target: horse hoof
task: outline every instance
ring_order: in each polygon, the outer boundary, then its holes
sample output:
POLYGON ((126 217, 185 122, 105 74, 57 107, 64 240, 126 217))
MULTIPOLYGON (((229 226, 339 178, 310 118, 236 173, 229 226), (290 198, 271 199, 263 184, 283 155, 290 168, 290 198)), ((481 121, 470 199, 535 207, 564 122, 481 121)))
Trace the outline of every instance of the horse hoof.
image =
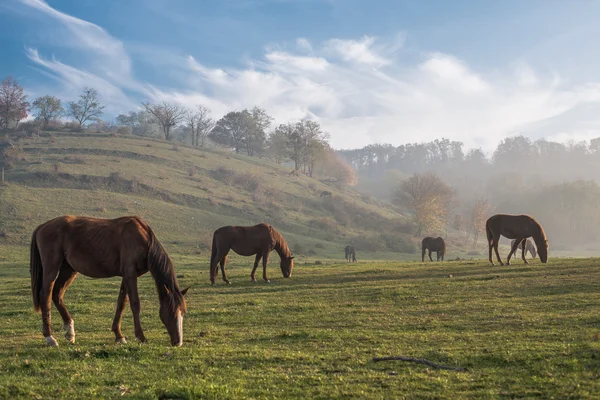
POLYGON ((127 344, 127 342, 125 338, 124 337, 120 337, 122 338, 119 338, 115 340, 115 344, 123 345, 127 344))
POLYGON ((251 282, 253 283, 257 283, 257 280, 256 279, 252 279, 251 282))
POLYGON ((265 283, 270 283, 270 280, 265 280, 265 283))
POLYGON ((52 336, 48 336, 47 338, 46 336, 46 342, 47 346, 52 347, 57 347, 59 346, 57 341, 52 336))
POLYGON ((65 337, 68 342, 72 344, 75 344, 75 335, 65 334, 65 337))
POLYGON ((225 282, 229 285, 233 284, 229 281, 225 282))
POLYGON ((143 336, 139 337, 137 337, 137 340, 141 343, 146 343, 148 342, 146 338, 143 336))

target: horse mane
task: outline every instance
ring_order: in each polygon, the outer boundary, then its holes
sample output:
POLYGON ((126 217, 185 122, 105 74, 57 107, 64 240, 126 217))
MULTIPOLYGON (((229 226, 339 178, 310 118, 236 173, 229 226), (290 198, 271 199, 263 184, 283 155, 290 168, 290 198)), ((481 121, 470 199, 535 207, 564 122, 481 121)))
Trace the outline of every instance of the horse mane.
POLYGON ((532 237, 535 242, 538 249, 542 246, 546 247, 547 237, 544 230, 542 226, 535 218, 531 217, 530 217, 535 226, 537 231, 536 234, 540 236, 536 238, 536 235, 532 235, 532 237))
POLYGON ((269 224, 269 228, 271 232, 272 237, 275 242, 274 250, 275 249, 279 255, 281 259, 288 259, 293 255, 287 243, 281 234, 269 224))
POLYGON ((148 264, 148 268, 155 281, 160 301, 166 301, 173 312, 179 308, 184 315, 186 311, 186 305, 184 297, 179 288, 176 277, 172 261, 161 244, 156 237, 153 231, 147 224, 142 223, 149 236, 148 264))

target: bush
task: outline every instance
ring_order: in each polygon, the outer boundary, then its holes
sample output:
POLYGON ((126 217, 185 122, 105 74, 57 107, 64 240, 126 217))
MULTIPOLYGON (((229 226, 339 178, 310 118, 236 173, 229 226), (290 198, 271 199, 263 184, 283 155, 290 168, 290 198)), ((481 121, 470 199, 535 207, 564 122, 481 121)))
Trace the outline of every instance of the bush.
POLYGON ((132 127, 128 126, 121 126, 117 128, 117 133, 121 135, 132 135, 132 127))

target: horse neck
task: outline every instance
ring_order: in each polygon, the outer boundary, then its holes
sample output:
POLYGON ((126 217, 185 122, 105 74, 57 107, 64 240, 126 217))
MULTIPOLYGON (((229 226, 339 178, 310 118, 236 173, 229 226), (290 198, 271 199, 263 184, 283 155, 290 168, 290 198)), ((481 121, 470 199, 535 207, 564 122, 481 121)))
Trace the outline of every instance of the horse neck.
POLYGON ((274 249, 278 254, 282 260, 287 259, 291 256, 291 252, 287 244, 283 238, 279 238, 276 242, 274 249))
POLYGON ((534 229, 534 234, 533 232, 532 238, 535 243, 537 248, 541 248, 539 247, 545 245, 544 241, 546 240, 546 236, 544 231, 542 227, 538 224, 534 229))

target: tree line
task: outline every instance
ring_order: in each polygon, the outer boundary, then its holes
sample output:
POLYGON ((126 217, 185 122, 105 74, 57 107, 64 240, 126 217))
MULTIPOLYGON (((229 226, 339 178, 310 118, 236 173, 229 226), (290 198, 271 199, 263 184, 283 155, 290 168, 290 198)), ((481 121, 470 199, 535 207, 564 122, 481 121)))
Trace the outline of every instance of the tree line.
POLYGON ((139 109, 120 114, 112 121, 102 121, 105 106, 101 101, 98 91, 93 88, 84 88, 77 101, 64 102, 56 96, 47 95, 40 97, 29 103, 22 87, 11 76, 0 83, 0 131, 18 128, 20 122, 32 114, 34 119, 25 123, 31 125, 33 129, 60 129, 73 123, 78 131, 86 126, 140 136, 161 137, 169 141, 180 141, 196 147, 204 147, 210 142, 247 156, 271 159, 277 163, 291 163, 293 170, 312 176, 316 175, 332 179, 340 183, 352 185, 356 183, 356 172, 329 146, 329 134, 315 121, 303 120, 273 126, 273 118, 263 109, 257 106, 250 109, 230 111, 218 120, 212 118, 210 109, 201 104, 189 109, 177 103, 165 102, 142 102, 139 109), (72 121, 65 123, 65 119, 72 121))

